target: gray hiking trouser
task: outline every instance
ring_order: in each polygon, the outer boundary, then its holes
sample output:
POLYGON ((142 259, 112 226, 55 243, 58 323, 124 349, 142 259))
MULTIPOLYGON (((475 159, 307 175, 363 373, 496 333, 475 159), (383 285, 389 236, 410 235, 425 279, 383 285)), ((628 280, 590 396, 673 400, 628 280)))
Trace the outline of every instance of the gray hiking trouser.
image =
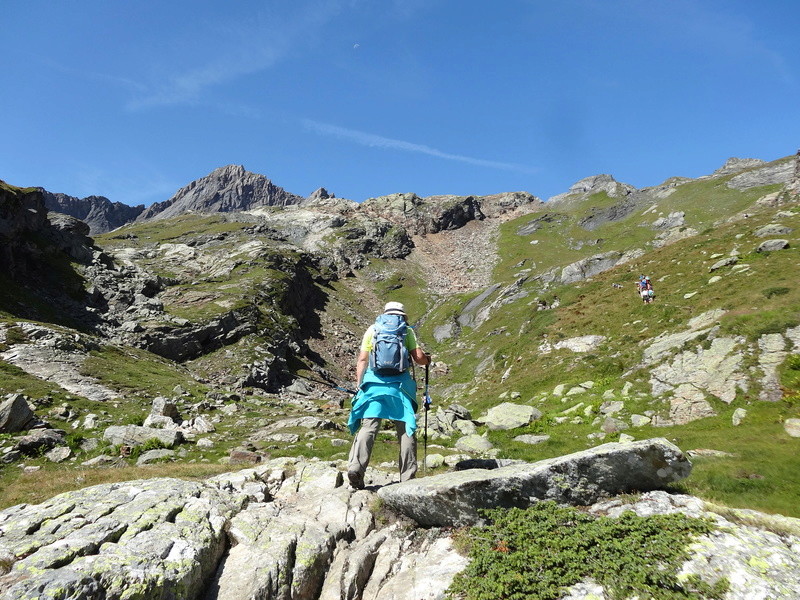
MULTIPOLYGON (((378 418, 363 418, 350 451, 348 471, 358 473, 362 478, 369 462, 374 442, 379 431, 382 419, 378 418)), ((400 477, 401 481, 406 481, 414 478, 417 471, 416 446, 416 437, 406 435, 405 423, 401 421, 393 421, 400 446, 399 463, 400 477)))

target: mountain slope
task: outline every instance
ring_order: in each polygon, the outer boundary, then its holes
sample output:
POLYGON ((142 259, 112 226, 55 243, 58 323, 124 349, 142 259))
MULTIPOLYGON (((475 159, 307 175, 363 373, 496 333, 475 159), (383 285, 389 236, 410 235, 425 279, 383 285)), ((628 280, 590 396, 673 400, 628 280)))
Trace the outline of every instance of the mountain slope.
MULTIPOLYGON (((791 157, 772 162, 732 161, 713 175, 693 180, 678 177, 640 191, 605 176, 584 179, 567 194, 543 204, 531 194, 425 198, 399 193, 358 204, 321 194, 307 202, 210 213, 224 205, 183 210, 192 203, 172 204, 183 214, 143 220, 98 237, 87 261, 70 260, 70 268, 80 283, 72 300, 85 302, 84 331, 74 337, 43 312, 23 314, 15 303, 3 304, 0 351, 5 393, 23 390, 52 424, 100 437, 82 425, 88 415, 106 411, 105 421, 143 422, 156 395, 174 399, 186 423, 211 422, 216 430, 190 433, 208 440, 204 446, 186 444, 184 460, 226 461, 237 453, 309 455, 342 459, 343 396, 325 385, 352 386, 355 349, 362 332, 386 300, 404 301, 425 347, 434 352, 430 453, 450 457, 464 453, 465 433, 476 430, 489 457, 537 459, 582 449, 624 434, 639 438, 667 435, 688 450, 710 449, 733 456, 699 457, 686 488, 712 499, 794 514, 792 475, 800 466, 784 422, 799 417, 796 382, 800 293, 794 281, 798 263, 798 165, 791 157), (508 401, 539 417, 509 430, 494 425, 490 411, 508 401), (652 277, 658 296, 654 304, 643 305, 632 285, 641 273, 652 277), (520 435, 550 436, 536 446, 515 439, 520 435), (105 386, 117 399, 95 399, 95 385, 105 386), (295 419, 313 416, 320 429, 309 431, 295 419), (765 240, 775 249, 757 251, 765 240), (84 382, 75 388, 70 372, 84 382), (26 325, 21 315, 40 322, 26 325)), ((7 283, 12 295, 36 298, 40 291, 22 278, 7 283)), ((394 458, 391 443, 376 449, 375 464, 394 458)), ((45 301, 57 309, 64 300, 49 292, 45 301)), ((81 460, 111 449, 80 450, 81 460)))
POLYGON ((85 222, 88 226, 92 235, 103 233, 114 229, 132 221, 144 211, 144 205, 138 205, 133 207, 117 202, 112 203, 109 199, 102 196, 91 196, 81 199, 60 193, 52 193, 42 189, 46 208, 50 211, 65 214, 85 222))
MULTIPOLYGON (((732 455, 714 465, 701 458, 689 484, 705 496, 792 512, 790 497, 779 488, 799 465, 783 445, 792 443, 783 421, 800 416, 790 391, 780 387, 795 367, 800 319, 800 289, 796 287, 800 217, 796 195, 781 204, 780 197, 797 182, 733 189, 728 183, 743 174, 763 183, 759 168, 775 169, 771 164, 741 173, 680 183, 664 200, 642 205, 617 220, 608 220, 589 230, 580 225, 587 215, 622 201, 603 192, 587 193, 567 204, 545 204, 542 213, 503 224, 499 241, 501 257, 493 287, 443 303, 428 317, 421 332, 441 362, 440 403, 458 402, 479 416, 504 401, 530 405, 543 413, 542 418, 513 432, 489 430, 488 437, 502 456, 525 458, 553 456, 625 434, 638 438, 665 434, 687 448, 711 448, 732 455), (657 302, 644 306, 634 291, 634 282, 641 273, 653 277, 657 302), (520 434, 550 435, 549 441, 532 447, 512 438, 520 434), (785 239, 788 250, 757 251, 766 240, 785 239), (731 425, 736 408, 747 412, 739 429, 731 425)), ((792 160, 775 161, 782 173, 793 173, 792 160)))

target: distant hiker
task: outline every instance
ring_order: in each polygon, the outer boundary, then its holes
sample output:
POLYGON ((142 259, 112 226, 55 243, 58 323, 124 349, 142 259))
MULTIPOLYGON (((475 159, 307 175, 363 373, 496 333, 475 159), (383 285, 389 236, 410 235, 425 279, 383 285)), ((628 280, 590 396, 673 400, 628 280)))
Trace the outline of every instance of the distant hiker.
POLYGON ((642 275, 639 280, 637 284, 637 288, 639 292, 641 298, 644 303, 649 303, 653 301, 655 297, 655 294, 650 278, 646 276, 642 275))
POLYGON ((642 274, 637 282, 637 292, 644 304, 648 302, 649 294, 646 285, 646 277, 642 274))
POLYGON ((348 478, 351 486, 356 489, 364 488, 364 475, 369 462, 375 438, 379 432, 382 418, 393 420, 400 447, 399 466, 401 482, 414 478, 417 471, 416 446, 416 384, 409 371, 411 360, 422 366, 430 364, 430 358, 418 345, 415 333, 407 324, 407 318, 403 304, 398 302, 387 302, 384 311, 366 331, 362 340, 356 367, 358 392, 353 401, 348 425, 350 432, 356 435, 349 455, 348 478))

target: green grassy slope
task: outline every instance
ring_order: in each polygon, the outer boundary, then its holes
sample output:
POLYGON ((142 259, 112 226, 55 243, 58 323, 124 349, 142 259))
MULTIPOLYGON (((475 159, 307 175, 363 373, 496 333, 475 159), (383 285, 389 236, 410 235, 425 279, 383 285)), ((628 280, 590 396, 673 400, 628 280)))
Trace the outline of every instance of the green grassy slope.
MULTIPOLYGON (((530 236, 517 235, 518 228, 532 220, 530 216, 504 224, 499 242, 502 259, 496 271, 497 280, 506 286, 527 267, 529 279, 521 286, 529 295, 494 309, 489 319, 476 328, 464 328, 460 336, 438 344, 432 341, 433 328, 452 319, 475 294, 451 300, 431 312, 421 336, 449 370, 435 381, 441 403, 458 402, 471 410, 473 418, 518 393, 517 402, 535 405, 545 416, 525 430, 487 433, 502 456, 534 460, 582 449, 600 442, 586 437, 600 428, 594 422, 606 392, 618 399, 626 381, 633 385, 623 414, 667 413, 667 402, 652 398, 648 370, 640 367, 644 347, 658 335, 686 330, 688 319, 715 308, 727 311, 720 323, 720 335, 740 335, 753 342, 765 333, 780 333, 800 323, 800 288, 795 281, 800 265, 800 210, 795 206, 775 208, 754 206, 755 200, 779 188, 772 186, 740 192, 726 188, 724 178, 691 182, 681 186, 652 212, 645 207, 621 221, 607 224, 590 233, 575 224, 593 206, 608 203, 608 197, 593 197, 571 206, 568 212, 549 211, 553 218, 530 236), (534 276, 595 253, 646 247, 645 256, 571 286, 545 286, 534 276), (649 226, 658 216, 685 210, 686 223, 702 233, 656 250, 646 245, 656 234, 649 226), (763 239, 752 234, 758 227, 777 221, 792 228, 789 250, 756 254, 755 249, 763 239), (602 335, 608 339, 598 350, 584 355, 565 350, 541 353, 541 345, 584 335, 602 335), (652 277, 658 296, 654 304, 642 305, 633 284, 642 272, 652 277), (596 382, 590 392, 566 400, 552 394, 556 385, 574 386, 589 380, 596 382), (512 440, 521 433, 548 433, 552 438, 545 444, 530 447, 512 440), (739 253, 739 264, 710 274, 709 266, 735 251, 739 253), (537 297, 550 303, 557 296, 562 304, 556 310, 537 311, 537 297), (566 423, 557 423, 563 412, 582 401, 584 405, 566 423), (599 245, 577 249, 576 240, 602 239, 599 245), (716 222, 746 210, 749 216, 732 222, 716 222), (489 359, 491 365, 478 372, 478 366, 489 359), (721 279, 710 285, 709 280, 717 274, 721 279)), ((796 392, 788 392, 783 402, 759 402, 757 380, 746 393, 741 391, 730 405, 711 399, 718 416, 679 426, 634 428, 625 432, 639 439, 661 435, 677 442, 682 449, 711 448, 734 454, 729 458, 696 458, 694 473, 684 486, 687 491, 732 505, 800 515, 793 500, 800 491, 800 443, 783 432, 782 421, 800 415, 796 392), (732 427, 731 414, 736 407, 746 408, 749 416, 740 427, 732 427)), ((784 365, 784 382, 798 371, 784 365)), ((488 304, 499 298, 499 292, 489 298, 488 304)))
MULTIPOLYGON (((475 419, 503 401, 531 404, 543 412, 543 418, 520 430, 485 432, 501 457, 539 460, 618 439, 618 434, 597 439, 599 410, 608 397, 625 400, 622 416, 648 413, 665 416, 670 406, 665 398, 652 398, 649 369, 641 366, 644 349, 659 335, 686 331, 688 320, 711 309, 724 309, 718 335, 739 336, 753 343, 762 335, 800 325, 800 287, 796 282, 800 258, 800 208, 795 205, 772 208, 753 203, 780 186, 766 186, 741 192, 726 187, 727 177, 684 182, 655 204, 644 203, 625 218, 588 231, 578 224, 584 217, 621 201, 603 193, 559 205, 501 224, 498 242, 500 258, 493 275, 499 287, 480 306, 491 310, 484 322, 462 327, 459 335, 437 343, 433 331, 457 318, 480 291, 432 301, 421 267, 410 260, 372 260, 352 277, 315 284, 323 301, 317 331, 304 332, 311 348, 329 362, 325 369, 346 380, 356 356, 348 341, 357 338, 385 300, 404 301, 422 341, 437 363, 432 372, 434 409, 456 402, 467 407, 475 419), (643 256, 570 286, 551 282, 567 264, 604 252, 643 250, 643 256), (679 211, 685 212, 686 226, 698 234, 661 248, 653 247, 655 219, 679 211), (792 228, 789 250, 757 254, 756 228, 775 221, 792 228), (607 338, 594 352, 578 354, 566 349, 544 352, 541 347, 588 334, 607 338), (644 306, 634 291, 634 280, 644 272, 654 280, 657 302, 644 306), (588 380, 595 382, 590 391, 566 399, 552 393, 558 384, 570 388, 588 380), (534 447, 513 440, 523 433, 549 434, 550 440, 534 447), (709 266, 736 251, 739 264, 710 274, 709 266), (540 229, 521 236, 519 230, 538 218, 540 229), (539 299, 550 305, 558 298, 559 308, 538 311, 539 299), (573 414, 563 412, 583 403, 573 414)), ((276 395, 250 390, 232 390, 243 365, 266 358, 265 342, 274 334, 304 327, 286 309, 295 299, 287 276, 303 259, 290 245, 248 232, 254 223, 217 216, 186 215, 175 219, 135 224, 98 237, 96 244, 111 252, 130 247, 126 256, 140 267, 163 278, 166 289, 159 297, 168 316, 203 323, 240 307, 258 307, 259 331, 181 365, 138 349, 102 344, 85 361, 82 372, 119 391, 123 401, 98 405, 0 360, 0 395, 20 391, 40 401, 39 414, 65 403, 81 412, 99 412, 107 424, 141 423, 155 395, 174 396, 182 389, 182 411, 216 397, 237 406, 236 412, 218 420, 213 449, 183 446, 181 461, 217 463, 259 428, 293 412, 322 412, 325 398, 309 398, 310 405, 291 406, 276 395), (193 249, 204 256, 202 264, 183 259, 193 249)), ((712 448, 732 456, 694 458, 695 471, 680 489, 726 504, 800 516, 794 500, 800 492, 800 443, 783 432, 783 420, 800 416, 800 358, 790 358, 781 366, 784 400, 772 403, 760 401, 758 377, 729 404, 710 398, 716 416, 679 426, 628 428, 634 438, 667 437, 685 450, 712 448), (749 411, 742 425, 734 427, 730 420, 736 407, 749 411)), ((330 459, 346 458, 346 451, 323 436, 309 436, 294 444, 260 441, 255 448, 273 456, 299 454, 330 459)), ((17 321, 16 302, 40 305, 41 321, 58 322, 57 315, 47 316, 47 299, 0 277, 1 323, 17 321)), ((376 443, 373 465, 396 460, 397 448, 391 432, 376 443)), ((454 455, 455 438, 431 440, 429 451, 454 455)), ((291 368, 315 377, 310 356, 292 356, 291 368)), ((19 468, 0 466, 0 483, 7 488, 21 476, 19 468)), ((12 326, 0 352, 24 341, 12 326)), ((81 436, 102 437, 100 432, 74 431, 71 443, 77 450, 81 436)), ((39 456, 26 464, 63 471, 39 456)), ((72 424, 54 417, 51 424, 72 431, 72 424)), ((711 343, 701 338, 686 346, 686 350, 711 343)), ((754 357, 745 357, 745 369, 757 368, 754 357)), ((201 415, 220 416, 214 409, 200 408, 201 415)), ((332 412, 343 424, 347 411, 332 412)), ((10 444, 10 436, 0 436, 0 444, 10 444)), ((101 445, 93 454, 114 450, 101 445)))

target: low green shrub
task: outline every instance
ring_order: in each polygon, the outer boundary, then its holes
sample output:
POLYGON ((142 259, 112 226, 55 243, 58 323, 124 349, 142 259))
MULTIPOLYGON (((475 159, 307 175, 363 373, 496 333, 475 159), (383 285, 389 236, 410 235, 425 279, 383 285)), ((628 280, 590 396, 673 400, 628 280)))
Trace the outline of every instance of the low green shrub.
POLYGON ((774 296, 786 295, 785 294, 789 293, 790 289, 786 287, 769 287, 771 288, 764 289, 761 293, 767 298, 771 298, 774 296))
POLYGON ((462 547, 466 536, 471 561, 467 568, 456 576, 448 591, 450 598, 464 598, 468 600, 521 599, 553 600, 562 597, 567 588, 587 579, 593 579, 604 587, 609 598, 616 600, 633 597, 667 600, 690 598, 722 598, 729 586, 723 578, 712 584, 701 581, 698 577, 679 578, 677 574, 688 555, 687 547, 695 536, 709 533, 713 526, 710 520, 692 518, 682 514, 655 515, 643 518, 630 511, 617 518, 595 517, 571 507, 560 506, 554 502, 542 502, 525 509, 497 509, 484 512, 491 524, 456 534, 462 547))

